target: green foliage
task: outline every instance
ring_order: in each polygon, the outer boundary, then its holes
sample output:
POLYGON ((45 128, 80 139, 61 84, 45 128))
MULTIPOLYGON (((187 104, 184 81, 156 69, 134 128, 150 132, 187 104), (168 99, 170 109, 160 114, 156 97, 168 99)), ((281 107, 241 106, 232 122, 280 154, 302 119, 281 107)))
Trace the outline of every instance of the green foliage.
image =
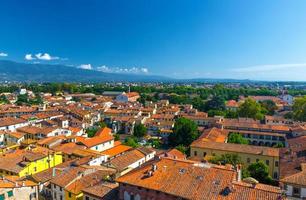
POLYGON ((137 138, 130 136, 132 137, 127 137, 125 140, 124 144, 128 146, 130 146, 134 148, 139 147, 139 145, 137 141, 137 138))
POLYGON ((293 119, 293 112, 289 112, 285 114, 284 117, 286 119, 293 119))
POLYGON ((179 145, 181 144, 185 146, 189 146, 198 136, 198 132, 197 128, 198 128, 196 124, 191 120, 184 118, 178 118, 180 119, 176 120, 173 130, 173 131, 172 135, 171 133, 168 139, 170 145, 174 147, 179 145))
POLYGON ((272 147, 277 148, 283 148, 284 146, 284 144, 280 142, 277 143, 277 144, 272 147))
POLYGON ((189 150, 189 148, 181 144, 175 147, 175 148, 180 151, 186 155, 188 154, 189 150))
POLYGON ((136 124, 134 127, 133 135, 138 138, 144 137, 147 133, 147 128, 142 124, 136 124))
POLYGON ((0 104, 9 104, 10 103, 6 96, 5 95, 1 95, 0 98, 0 104))
POLYGON ((86 129, 87 136, 90 137, 88 138, 94 137, 94 136, 98 130, 97 128, 90 128, 86 129))
POLYGON ((119 141, 120 139, 120 135, 119 134, 115 134, 114 137, 115 141, 119 141))
POLYGON ((78 97, 74 97, 76 96, 72 97, 72 101, 76 102, 80 102, 82 100, 78 97))
POLYGON ((162 146, 161 141, 158 139, 151 139, 147 142, 151 144, 151 146, 157 149, 160 149, 162 146))
POLYGON ((207 113, 209 117, 220 116, 225 116, 225 112, 220 110, 209 110, 207 113))
POLYGON ((274 115, 276 110, 277 110, 277 107, 274 101, 270 100, 266 100, 261 102, 260 102, 262 109, 265 109, 266 110, 266 114, 270 115, 274 115))
POLYGON ((243 144, 249 144, 249 141, 247 139, 243 138, 243 136, 241 134, 237 133, 231 133, 230 135, 229 133, 228 139, 228 143, 243 144))
POLYGON ((27 94, 21 94, 23 95, 19 95, 18 94, 16 103, 17 105, 21 105, 28 104, 29 103, 28 96, 27 94))
POLYGON ((225 113, 225 118, 238 118, 238 112, 237 111, 227 110, 225 113))
POLYGON ((249 165, 247 169, 249 173, 250 177, 254 178, 260 182, 260 183, 271 184, 273 181, 269 174, 269 167, 262 161, 258 161, 260 162, 253 163, 249 165))
POLYGON ((295 99, 293 107, 293 117, 294 119, 300 121, 304 121, 302 122, 306 121, 306 96, 302 96, 304 97, 297 98, 295 99))
POLYGON ((100 122, 96 122, 95 125, 96 126, 97 126, 101 128, 107 127, 107 124, 103 121, 98 121, 100 122))
POLYGON ((221 156, 219 155, 215 156, 212 158, 210 160, 211 163, 218 164, 220 163, 224 165, 226 164, 230 164, 234 166, 238 165, 236 164, 241 164, 242 162, 241 163, 241 158, 236 154, 222 154, 221 156))
POLYGON ((206 111, 213 110, 217 110, 221 111, 225 110, 225 100, 222 96, 216 95, 214 95, 211 100, 208 100, 205 105, 205 107, 206 111))
POLYGON ((39 94, 36 94, 34 99, 30 99, 28 100, 29 104, 34 105, 39 105, 43 104, 43 100, 39 94))
POLYGON ((261 105, 254 100, 249 98, 247 98, 244 103, 242 103, 239 107, 238 111, 239 115, 239 117, 246 117, 256 119, 262 120, 264 117, 263 113, 262 115, 262 110, 261 105))

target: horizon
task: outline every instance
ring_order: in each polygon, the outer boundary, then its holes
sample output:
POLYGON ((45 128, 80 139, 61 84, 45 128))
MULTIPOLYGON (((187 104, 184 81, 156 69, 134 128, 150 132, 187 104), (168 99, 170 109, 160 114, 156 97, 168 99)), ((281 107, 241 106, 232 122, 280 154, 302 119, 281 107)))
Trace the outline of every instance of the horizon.
POLYGON ((179 79, 223 79, 269 81, 305 81, 306 65, 306 39, 305 41, 306 27, 302 25, 306 19, 306 2, 300 0, 292 2, 286 1, 243 1, 239 0, 227 1, 158 1, 136 1, 132 2, 118 1, 99 1, 95 0, 74 2, 66 1, 39 2, 35 1, 21 2, 14 0, 1 3, 0 14, 3 29, 0 33, 0 59, 26 63, 57 64, 104 72, 145 75, 156 75, 179 79))

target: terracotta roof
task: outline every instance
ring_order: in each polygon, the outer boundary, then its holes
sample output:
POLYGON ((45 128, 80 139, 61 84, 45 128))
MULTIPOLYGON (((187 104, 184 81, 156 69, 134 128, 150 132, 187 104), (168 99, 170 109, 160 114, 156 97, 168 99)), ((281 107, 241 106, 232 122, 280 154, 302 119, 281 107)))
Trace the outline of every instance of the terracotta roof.
POLYGON ((84 149, 85 147, 81 145, 79 145, 75 143, 63 143, 65 144, 61 144, 55 147, 53 147, 51 148, 57 151, 60 151, 66 154, 71 154, 77 149, 84 149))
POLYGON ((23 180, 21 179, 17 176, 5 176, 0 179, 0 188, 14 188, 29 187, 36 186, 37 184, 30 180, 23 180))
POLYGON ((237 107, 235 108, 239 107, 239 105, 237 101, 233 100, 230 100, 226 102, 226 107, 237 107))
POLYGON ((55 167, 50 168, 41 172, 34 174, 31 176, 34 181, 44 183, 52 179, 53 177, 53 168, 55 168, 58 170, 54 171, 57 173, 54 175, 57 175, 61 173, 61 171, 70 166, 73 164, 82 165, 82 164, 86 164, 88 160, 86 159, 74 159, 72 160, 71 160, 64 162, 60 164, 55 167))
POLYGON ((22 138, 25 134, 26 133, 16 132, 8 132, 7 134, 11 137, 17 138, 18 139, 22 138))
POLYGON ((286 177, 282 179, 281 178, 281 182, 298 185, 305 187, 306 185, 306 163, 302 163, 301 165, 301 169, 302 171, 292 175, 286 177))
POLYGON ((220 142, 224 143, 226 140, 228 136, 228 131, 223 129, 224 130, 214 127, 213 128, 207 129, 205 129, 200 137, 201 140, 205 141, 220 142))
POLYGON ((95 146, 109 141, 114 140, 114 137, 108 134, 103 134, 105 135, 95 136, 91 138, 83 138, 85 139, 78 141, 80 142, 86 146, 88 148, 94 147, 95 146))
POLYGON ((8 126, 16 124, 25 123, 26 121, 26 120, 18 118, 8 117, 6 118, 4 118, 0 119, 0 127, 8 126))
POLYGON ((130 146, 122 145, 118 145, 114 147, 106 150, 101 153, 108 155, 109 157, 113 157, 127 151, 131 149, 131 147, 130 146))
POLYGON ((135 97, 139 96, 139 93, 137 92, 128 92, 130 93, 126 93, 126 96, 129 98, 135 97))
POLYGON ((96 136, 111 135, 112 129, 108 128, 109 127, 105 127, 100 129, 95 133, 95 137, 96 136))
POLYGON ((134 149, 129 151, 128 151, 124 154, 113 159, 108 162, 109 164, 119 171, 122 171, 130 165, 145 157, 145 155, 143 153, 136 149, 134 149))
POLYGON ((82 192, 98 198, 103 198, 103 200, 112 200, 117 199, 117 192, 119 184, 115 183, 103 182, 102 183, 98 183, 97 185, 83 189, 82 192))
POLYGON ((158 191, 177 197, 194 200, 211 199, 219 199, 238 200, 242 199, 261 200, 277 200, 280 195, 280 190, 273 187, 260 184, 254 188, 248 184, 235 181, 236 173, 234 170, 224 167, 213 167, 197 165, 189 161, 166 159, 165 158, 153 164, 157 165, 157 169, 153 171, 152 176, 148 176, 148 172, 152 169, 151 165, 146 165, 131 172, 117 179, 117 182, 158 191), (235 188, 232 190, 226 190, 226 188, 235 188))

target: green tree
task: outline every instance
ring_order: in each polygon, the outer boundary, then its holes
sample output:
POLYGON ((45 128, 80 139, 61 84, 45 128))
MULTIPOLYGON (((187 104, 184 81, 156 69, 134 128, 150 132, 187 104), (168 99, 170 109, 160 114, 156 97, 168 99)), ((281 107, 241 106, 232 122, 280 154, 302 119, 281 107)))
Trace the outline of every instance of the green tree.
POLYGON ((179 145, 181 144, 185 146, 189 146, 198 136, 198 132, 197 128, 198 128, 196 124, 191 120, 184 118, 178 118, 180 119, 176 120, 173 130, 173 131, 172 135, 171 133, 168 139, 170 145, 174 147, 179 145))
POLYGON ((270 100, 267 100, 260 102, 262 109, 265 109, 266 110, 268 115, 274 115, 276 110, 277 110, 277 106, 274 101, 270 100))
POLYGON ((262 110, 261 105, 254 100, 249 98, 247 98, 244 103, 242 103, 239 107, 238 111, 239 117, 246 117, 256 119, 262 120, 264 116, 261 112, 262 110))
POLYGON ((100 122, 96 122, 95 125, 96 126, 97 126, 101 128, 107 127, 107 124, 103 121, 98 121, 100 122))
POLYGON ((306 96, 304 96, 302 97, 296 98, 294 102, 293 109, 293 117, 295 120, 302 121, 306 121, 306 96))
POLYGON ((243 136, 241 134, 237 133, 231 133, 230 135, 229 133, 228 139, 228 143, 243 144, 249 144, 249 141, 247 139, 243 138, 243 136))
POLYGON ((119 141, 120 139, 120 135, 119 134, 115 134, 114 137, 115 141, 119 141))
POLYGON ((137 141, 137 138, 133 137, 127 137, 125 140, 124 144, 128 146, 130 146, 134 148, 139 147, 139 145, 137 141))
POLYGON ((16 104, 19 105, 28 104, 29 103, 28 96, 27 94, 20 94, 22 95, 18 95, 17 98, 16 104))
POLYGON ((269 167, 262 161, 258 161, 260 162, 253 163, 249 165, 247 169, 249 173, 249 175, 253 178, 254 178, 260 182, 260 183, 271 184, 273 181, 269 174, 269 167))
POLYGON ((133 135, 138 138, 144 137, 147 133, 147 129, 144 125, 139 123, 140 124, 137 124, 134 126, 133 135))
POLYGON ((211 163, 218 164, 220 163, 224 165, 226 164, 230 164, 234 166, 238 165, 236 164, 241 164, 242 162, 241 163, 241 158, 236 154, 223 154, 221 155, 214 156, 212 159, 211 157, 210 161, 211 163))
POLYGON ((0 98, 0 104, 8 104, 9 102, 9 101, 5 95, 1 95, 0 98))
POLYGON ((188 148, 185 146, 181 144, 175 147, 175 148, 183 153, 187 155, 188 153, 188 148))
POLYGON ((90 128, 86 129, 87 136, 90 138, 95 136, 95 135, 98 130, 97 128, 90 128))
POLYGON ((277 148, 283 148, 284 146, 284 144, 280 142, 277 143, 277 144, 272 147, 277 148))
POLYGON ((207 101, 205 105, 206 109, 206 111, 211 110, 225 110, 225 100, 222 96, 218 95, 214 95, 211 99, 207 101))

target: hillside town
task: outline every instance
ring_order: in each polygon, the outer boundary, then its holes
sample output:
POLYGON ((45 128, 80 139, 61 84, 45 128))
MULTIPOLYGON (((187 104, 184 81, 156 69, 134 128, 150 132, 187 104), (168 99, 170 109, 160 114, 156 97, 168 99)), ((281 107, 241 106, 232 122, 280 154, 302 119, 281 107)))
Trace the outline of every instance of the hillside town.
POLYGON ((153 101, 143 100, 143 94, 133 91, 129 86, 127 91, 104 91, 99 94, 58 92, 54 94, 46 92, 36 93, 24 88, 1 94, 0 119, 0 142, 1 146, 0 163, 0 199, 32 200, 37 199, 71 200, 75 199, 79 200, 116 199, 121 200, 166 199, 228 199, 232 200, 245 199, 269 199, 273 200, 290 199, 306 199, 306 141, 305 102, 301 108, 296 104, 304 98, 283 93, 276 96, 240 96, 236 99, 221 101, 215 96, 210 96, 204 105, 228 113, 224 116, 215 111, 204 112, 190 104, 171 103, 165 94, 156 94, 162 97, 153 101), (295 109, 303 109, 298 112, 304 114, 304 119, 288 118, 288 113, 295 115, 295 109), (257 106, 263 108, 267 103, 266 112, 256 113, 257 106))

